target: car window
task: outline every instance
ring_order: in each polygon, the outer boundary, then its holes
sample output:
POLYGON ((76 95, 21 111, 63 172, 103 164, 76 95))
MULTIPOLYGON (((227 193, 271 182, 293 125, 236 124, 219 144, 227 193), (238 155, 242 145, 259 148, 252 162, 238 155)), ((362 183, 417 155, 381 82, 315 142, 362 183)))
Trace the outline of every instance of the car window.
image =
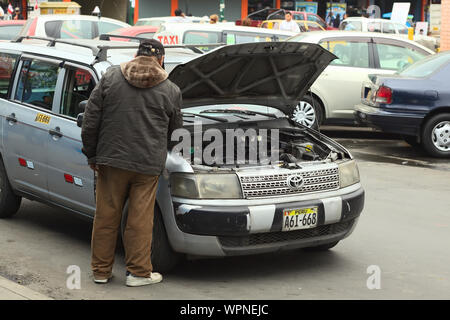
POLYGON ((268 34, 248 33, 233 33, 231 32, 227 34, 227 44, 238 44, 256 42, 269 42, 274 41, 275 37, 276 36, 268 34))
POLYGON ((186 31, 184 35, 183 43, 186 44, 208 44, 219 43, 220 35, 218 32, 195 31, 194 31, 186 31))
POLYGON ((57 64, 36 60, 24 60, 15 97, 16 100, 27 103, 50 110, 52 109, 53 100, 58 76, 60 68, 57 64))
POLYGON ((396 24, 398 33, 400 34, 404 34, 407 35, 408 33, 408 28, 404 25, 400 24, 396 24))
POLYGON ((90 39, 94 38, 93 24, 91 21, 83 20, 71 20, 63 21, 60 20, 56 21, 49 21, 45 23, 45 30, 48 37, 60 38, 67 39, 90 39))
POLYGON ((297 14, 293 14, 293 19, 296 20, 305 20, 305 15, 302 13, 295 13, 297 14))
POLYGON ((98 25, 98 30, 99 34, 105 34, 116 30, 123 27, 124 26, 119 25, 115 23, 100 21, 98 25))
POLYGON ((395 28, 393 24, 392 23, 388 23, 384 22, 383 25, 383 33, 393 34, 397 33, 395 31, 395 28))
POLYGON ((362 23, 357 21, 345 21, 341 23, 339 27, 340 30, 351 31, 362 31, 362 23))
POLYGON ((382 44, 378 43, 376 46, 379 58, 380 64, 380 69, 402 70, 408 66, 422 59, 427 56, 424 52, 420 51, 414 49, 409 47, 405 47, 398 45, 386 44, 382 44))
POLYGON ((334 54, 339 58, 332 61, 330 65, 344 66, 351 67, 356 67, 369 68, 369 46, 367 42, 361 42, 342 40, 336 40, 332 41, 321 42, 320 45, 334 54))
POLYGON ((0 53, 0 98, 7 98, 9 90, 11 86, 11 83, 13 79, 13 74, 14 70, 17 60, 18 56, 12 54, 0 53))
POLYGON ((376 22, 372 21, 374 22, 368 22, 367 27, 367 31, 372 32, 381 32, 381 22, 376 22))
POLYGON ((441 54, 431 55, 412 65, 400 72, 399 73, 400 75, 410 77, 426 77, 430 75, 440 69, 441 69, 450 62, 450 54, 446 53, 439 53, 441 54))
POLYGON ((95 81, 91 73, 87 70, 80 68, 71 67, 67 69, 66 75, 64 83, 63 98, 62 104, 60 108, 60 114, 61 114, 76 118, 79 112, 78 106, 81 101, 88 100, 90 95, 92 91, 95 87, 95 81))
POLYGON ((318 24, 313 22, 307 22, 308 30, 309 31, 322 31, 322 30, 318 24))
POLYGON ((16 38, 19 34, 23 26, 21 25, 11 25, 9 26, 4 26, 0 27, 0 40, 12 40, 16 38))

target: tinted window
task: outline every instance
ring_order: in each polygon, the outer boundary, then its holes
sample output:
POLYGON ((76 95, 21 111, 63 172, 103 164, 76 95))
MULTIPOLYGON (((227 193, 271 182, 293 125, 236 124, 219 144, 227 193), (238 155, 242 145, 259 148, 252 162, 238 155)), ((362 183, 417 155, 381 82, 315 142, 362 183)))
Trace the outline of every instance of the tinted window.
POLYGON ((91 92, 95 87, 95 81, 93 77, 90 72, 84 69, 78 68, 67 68, 66 78, 64 83, 63 98, 63 102, 60 109, 61 114, 76 118, 79 112, 78 106, 81 101, 88 100, 91 92))
POLYGON ((367 31, 372 32, 381 32, 381 22, 369 22, 367 25, 367 31))
POLYGON ((411 66, 399 73, 403 76, 416 77, 426 77, 430 75, 450 62, 450 54, 447 53, 443 54, 432 55, 427 57, 411 66))
POLYGON ((0 53, 0 98, 6 98, 13 78, 13 73, 17 60, 17 55, 7 54, 0 53))
POLYGON ((117 24, 113 23, 100 21, 98 25, 99 34, 105 34, 113 31, 123 27, 117 24))
POLYGON ((51 110, 53 101, 58 74, 60 69, 58 65, 36 60, 25 60, 22 68, 17 90, 15 97, 16 100, 31 104, 40 107, 51 110))
POLYGON ((216 32, 194 31, 186 31, 184 35, 184 39, 183 43, 186 44, 208 44, 219 43, 220 35, 220 34, 216 32))
POLYGON ((19 34, 23 26, 21 25, 12 25, 10 26, 4 26, 0 27, 0 40, 11 40, 16 38, 19 34))
POLYGON ((403 47, 399 45, 383 44, 378 43, 376 46, 379 58, 381 68, 384 69, 398 70, 402 70, 406 67, 424 58, 427 55, 421 51, 420 52, 408 47, 403 47))
POLYGON ((329 64, 334 65, 353 67, 358 67, 369 68, 369 48, 368 43, 364 42, 353 42, 345 40, 337 40, 335 41, 329 41, 320 43, 323 47, 331 52, 336 55, 339 59, 334 60, 329 64))
POLYGON ((68 21, 49 21, 45 23, 45 30, 48 37, 60 38, 79 39, 90 39, 94 38, 93 25, 92 21, 80 20, 72 20, 68 21))

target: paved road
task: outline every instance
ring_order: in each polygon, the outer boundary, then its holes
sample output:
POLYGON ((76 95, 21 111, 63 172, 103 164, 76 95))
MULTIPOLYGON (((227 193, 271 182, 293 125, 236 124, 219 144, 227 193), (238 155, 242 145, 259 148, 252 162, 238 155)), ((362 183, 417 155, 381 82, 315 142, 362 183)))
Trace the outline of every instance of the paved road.
POLYGON ((358 139, 359 133, 345 133, 328 129, 327 133, 349 148, 359 162, 361 178, 366 191, 366 205, 355 232, 332 250, 324 253, 307 253, 300 250, 288 252, 247 257, 186 261, 170 274, 166 274, 163 283, 151 287, 131 288, 124 287, 125 275, 122 247, 118 249, 113 281, 107 285, 95 285, 90 278, 90 223, 63 213, 56 209, 30 201, 24 201, 21 210, 13 219, 0 221, 0 275, 21 283, 30 288, 58 299, 317 299, 450 299, 450 199, 450 161, 427 158, 420 150, 411 148, 402 141, 368 132, 365 139, 358 139), (70 290, 66 288, 67 268, 72 264, 81 268, 81 290, 70 290), (367 285, 367 267, 377 265, 381 273, 381 289, 368 290, 367 285))

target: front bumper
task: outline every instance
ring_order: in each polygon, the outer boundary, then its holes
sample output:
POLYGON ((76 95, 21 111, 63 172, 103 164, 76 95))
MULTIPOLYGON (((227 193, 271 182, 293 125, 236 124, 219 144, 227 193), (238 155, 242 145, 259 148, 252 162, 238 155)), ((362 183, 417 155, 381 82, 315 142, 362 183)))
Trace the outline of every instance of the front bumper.
POLYGON ((218 206, 187 204, 179 202, 174 202, 174 206, 177 227, 185 234, 184 240, 195 239, 189 246, 189 253, 203 255, 194 247, 202 242, 198 249, 205 248, 205 244, 209 241, 216 244, 220 251, 215 254, 211 254, 211 250, 205 255, 239 255, 268 252, 280 250, 314 246, 341 240, 351 233, 364 207, 364 190, 360 186, 351 192, 337 196, 306 200, 260 205, 218 206), (306 207, 318 207, 318 223, 316 228, 282 232, 283 210, 287 208, 303 208, 306 207))
POLYGON ((401 113, 385 111, 379 108, 361 104, 355 106, 355 112, 354 114, 356 122, 359 124, 365 125, 376 128, 388 133, 392 133, 413 136, 418 136, 420 133, 420 129, 424 116, 425 115, 410 113, 401 113))

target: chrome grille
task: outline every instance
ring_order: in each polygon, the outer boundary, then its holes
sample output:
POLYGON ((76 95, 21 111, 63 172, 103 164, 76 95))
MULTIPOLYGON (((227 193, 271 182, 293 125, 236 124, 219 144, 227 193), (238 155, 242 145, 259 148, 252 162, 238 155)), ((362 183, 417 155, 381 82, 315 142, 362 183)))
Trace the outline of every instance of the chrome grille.
POLYGON ((290 170, 289 172, 277 174, 240 174, 239 176, 244 197, 247 198, 258 198, 272 196, 277 196, 298 194, 334 190, 339 189, 339 170, 337 166, 333 168, 314 170, 290 170), (300 174, 303 178, 303 186, 295 190, 290 188, 287 181, 289 176, 294 174, 300 174))

